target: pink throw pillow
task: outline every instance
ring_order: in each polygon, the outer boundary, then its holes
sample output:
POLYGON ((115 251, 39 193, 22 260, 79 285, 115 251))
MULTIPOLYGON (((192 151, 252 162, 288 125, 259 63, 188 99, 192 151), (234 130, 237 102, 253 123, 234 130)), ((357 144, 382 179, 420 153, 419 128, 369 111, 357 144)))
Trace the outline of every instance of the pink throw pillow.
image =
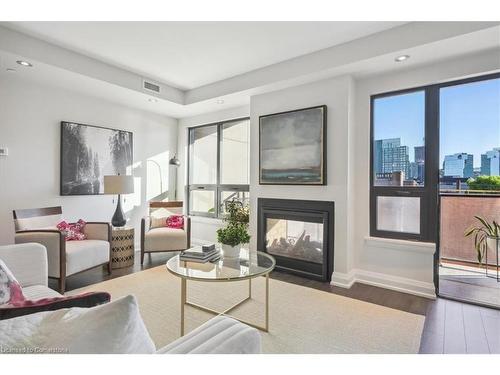
POLYGON ((70 224, 65 221, 63 221, 57 224, 57 229, 64 233, 66 241, 77 240, 86 240, 86 235, 82 232, 86 224, 85 220, 80 219, 77 223, 70 223, 70 224))
POLYGON ((22 292, 22 288, 17 280, 2 260, 0 260, 0 305, 8 304, 13 305, 24 302, 25 298, 22 292))
POLYGON ((183 229, 184 227, 184 217, 181 215, 172 215, 168 217, 166 221, 166 227, 176 229, 183 229))

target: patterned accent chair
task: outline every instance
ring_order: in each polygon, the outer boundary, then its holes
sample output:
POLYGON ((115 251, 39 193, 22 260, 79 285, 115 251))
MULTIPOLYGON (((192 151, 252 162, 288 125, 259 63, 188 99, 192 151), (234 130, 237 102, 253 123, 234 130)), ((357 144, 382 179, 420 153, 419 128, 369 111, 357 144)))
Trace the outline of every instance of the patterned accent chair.
POLYGON ((46 246, 48 261, 48 277, 57 279, 59 292, 63 294, 65 291, 66 277, 89 270, 96 267, 107 265, 108 271, 111 275, 111 225, 106 222, 87 222, 84 229, 87 239, 79 241, 65 241, 64 234, 55 227, 62 219, 62 208, 60 206, 41 208, 13 210, 16 234, 15 239, 15 244, 35 242, 46 246))
POLYGON ((190 248, 190 227, 191 225, 189 216, 184 216, 184 229, 178 229, 170 228, 163 226, 154 226, 155 218, 165 218, 171 215, 182 215, 183 201, 170 201, 168 202, 150 202, 150 215, 141 220, 141 265, 143 264, 145 253, 168 252, 181 251, 190 248))

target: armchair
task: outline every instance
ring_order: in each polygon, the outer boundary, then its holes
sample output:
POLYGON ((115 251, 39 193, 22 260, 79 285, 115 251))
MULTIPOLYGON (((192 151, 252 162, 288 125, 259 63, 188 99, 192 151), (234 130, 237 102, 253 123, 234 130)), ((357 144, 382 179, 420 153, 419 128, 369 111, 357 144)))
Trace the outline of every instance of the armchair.
POLYGON ((88 239, 80 241, 65 241, 64 234, 55 227, 62 219, 62 207, 49 207, 45 208, 13 210, 16 231, 15 238, 15 244, 34 242, 42 244, 47 248, 48 268, 48 277, 58 279, 58 287, 60 294, 65 292, 66 277, 97 267, 107 264, 109 273, 111 273, 111 227, 109 223, 101 222, 87 222, 84 231, 88 239))
MULTIPOLYGON (((141 265, 144 263, 144 253, 164 252, 181 251, 190 248, 191 224, 189 216, 184 216, 184 229, 179 229, 169 228, 164 226, 158 227, 151 226, 152 218, 151 214, 141 220, 141 265)), ((150 202, 150 208, 155 208, 164 210, 168 214, 178 214, 182 213, 183 201, 170 201, 168 202, 150 202)))

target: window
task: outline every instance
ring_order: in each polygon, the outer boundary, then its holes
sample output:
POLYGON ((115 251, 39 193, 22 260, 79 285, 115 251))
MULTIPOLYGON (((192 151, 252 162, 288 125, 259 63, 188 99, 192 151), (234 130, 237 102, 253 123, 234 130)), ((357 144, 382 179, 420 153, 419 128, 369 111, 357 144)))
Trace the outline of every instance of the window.
POLYGON ((371 236, 427 241, 433 241, 435 237, 431 226, 434 221, 428 219, 427 214, 431 212, 435 201, 432 197, 435 187, 426 167, 430 162, 430 156, 434 149, 434 143, 425 140, 434 136, 429 128, 435 119, 431 116, 429 100, 434 94, 432 90, 419 89, 390 94, 383 94, 372 97, 371 190, 371 236))
POLYGON ((410 93, 393 96, 378 98, 374 100, 374 126, 373 131, 374 135, 373 152, 373 177, 375 186, 424 186, 425 178, 425 147, 424 143, 425 133, 425 91, 419 91, 410 93))
POLYGON ((225 203, 236 198, 247 204, 249 199, 249 141, 250 137, 249 119, 240 119, 225 122, 201 126, 189 129, 189 161, 188 180, 189 197, 188 206, 190 215, 213 217, 222 217, 225 212, 225 203))
POLYGON ((371 160, 370 183, 370 232, 371 236, 433 242, 438 238, 438 189, 455 191, 465 187, 469 178, 478 175, 496 175, 499 164, 495 158, 500 148, 499 143, 498 111, 499 73, 494 74, 397 92, 374 95, 371 99, 371 160), (447 133, 446 139, 442 137, 440 146, 440 127, 442 136, 447 133))
POLYGON ((496 190, 493 186, 487 184, 495 179, 489 179, 490 176, 500 176, 500 78, 497 78, 444 87, 440 89, 440 154, 439 158, 440 174, 440 192, 458 193, 475 190, 496 190), (480 182, 469 186, 470 177, 480 182))

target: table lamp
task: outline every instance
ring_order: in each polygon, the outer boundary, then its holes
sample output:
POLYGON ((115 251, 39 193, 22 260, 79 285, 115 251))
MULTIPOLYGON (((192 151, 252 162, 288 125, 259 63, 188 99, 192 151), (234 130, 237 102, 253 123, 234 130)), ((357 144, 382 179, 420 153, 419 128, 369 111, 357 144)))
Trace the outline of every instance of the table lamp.
POLYGON ((118 227, 122 227, 126 224, 126 220, 121 204, 121 194, 129 194, 134 192, 134 183, 133 176, 127 175, 112 175, 108 176, 104 176, 104 194, 118 194, 118 201, 116 209, 111 222, 113 226, 118 227))

